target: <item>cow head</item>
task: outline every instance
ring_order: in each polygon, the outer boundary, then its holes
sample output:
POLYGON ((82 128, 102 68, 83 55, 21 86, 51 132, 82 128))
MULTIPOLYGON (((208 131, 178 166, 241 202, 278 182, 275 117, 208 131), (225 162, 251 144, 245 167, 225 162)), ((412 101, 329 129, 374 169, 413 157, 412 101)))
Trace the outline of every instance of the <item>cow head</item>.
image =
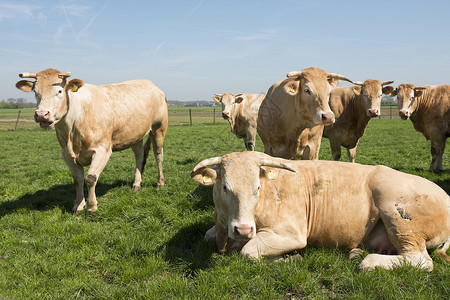
POLYGON ((422 96, 423 92, 427 87, 416 87, 411 84, 401 84, 390 94, 393 96, 397 96, 397 102, 399 111, 399 115, 403 120, 407 120, 415 110, 417 106, 415 99, 415 97, 419 97, 422 96))
POLYGON ((297 108, 301 111, 306 112, 305 117, 314 116, 311 121, 315 124, 320 125, 328 125, 335 122, 335 118, 334 114, 331 110, 329 104, 330 91, 339 83, 339 80, 352 81, 341 75, 327 72, 318 68, 308 68, 300 71, 293 71, 288 73, 287 76, 290 80, 286 80, 284 87, 285 92, 290 95, 295 97, 297 108))
POLYGON ((205 160, 196 165, 191 173, 191 178, 198 183, 205 185, 214 185, 214 194, 215 212, 219 220, 222 220, 221 225, 227 227, 226 230, 229 238, 235 240, 248 240, 255 237, 257 231, 255 219, 255 210, 259 200, 261 189, 261 179, 265 176, 271 176, 271 172, 265 172, 263 167, 271 167, 280 168, 295 172, 294 168, 288 167, 289 161, 278 158, 274 158, 265 154, 251 151, 233 153, 220 157, 216 157, 205 160), (213 168, 207 168, 212 165, 216 166, 213 168))
POLYGON ((37 102, 37 109, 34 116, 36 122, 38 122, 42 128, 50 128, 57 124, 66 114, 68 110, 67 92, 77 92, 80 87, 84 84, 81 80, 77 79, 67 82, 67 78, 71 76, 70 72, 65 73, 52 69, 48 69, 37 73, 22 73, 18 75, 22 78, 34 78, 35 81, 22 80, 16 83, 17 88, 25 92, 29 92, 34 91, 37 102))
POLYGON ((383 86, 393 83, 393 81, 387 81, 381 82, 381 81, 369 79, 363 82, 352 82, 356 85, 361 86, 361 88, 354 87, 354 93, 362 95, 364 103, 365 111, 367 116, 371 118, 380 116, 381 110, 381 102, 382 94, 390 94, 393 92, 394 88, 390 86, 384 87, 383 86))
POLYGON ((226 120, 230 120, 234 116, 236 108, 236 104, 237 104, 241 103, 244 99, 241 94, 235 95, 231 93, 228 93, 224 94, 216 94, 213 98, 217 103, 221 103, 222 105, 222 117, 226 120))

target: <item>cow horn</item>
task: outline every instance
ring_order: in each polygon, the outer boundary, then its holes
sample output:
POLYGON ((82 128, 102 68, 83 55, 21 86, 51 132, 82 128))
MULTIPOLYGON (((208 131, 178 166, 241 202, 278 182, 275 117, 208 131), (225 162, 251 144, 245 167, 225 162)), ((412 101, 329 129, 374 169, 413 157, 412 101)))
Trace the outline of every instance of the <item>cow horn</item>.
POLYGON ((414 87, 414 89, 421 90, 426 90, 426 87, 424 86, 420 86, 418 87, 414 87))
POLYGON ((71 72, 64 72, 66 73, 62 73, 58 74, 59 79, 60 78, 64 78, 69 77, 71 76, 71 72))
POLYGON ((302 73, 302 71, 290 71, 292 72, 288 72, 286 76, 289 78, 294 77, 300 77, 302 73))
POLYGON ((194 167, 193 172, 194 172, 201 168, 212 165, 216 165, 221 163, 222 157, 214 157, 212 158, 206 159, 200 162, 194 167))
POLYGON ((36 78, 36 73, 35 73, 23 72, 25 73, 21 73, 20 72, 19 77, 24 78, 36 78))
POLYGON ((364 82, 358 81, 354 82, 352 82, 353 84, 361 86, 365 83, 364 82))
POLYGON ((395 81, 385 81, 381 83, 382 86, 390 84, 391 84, 395 81))
POLYGON ((261 157, 260 160, 260 166, 264 166, 271 167, 279 168, 283 169, 288 170, 295 173, 296 172, 294 169, 287 165, 281 162, 277 159, 265 157, 261 157))
POLYGON ((349 79, 342 75, 335 73, 329 73, 328 71, 327 76, 327 77, 331 78, 338 79, 350 82, 350 83, 354 83, 353 81, 349 79))

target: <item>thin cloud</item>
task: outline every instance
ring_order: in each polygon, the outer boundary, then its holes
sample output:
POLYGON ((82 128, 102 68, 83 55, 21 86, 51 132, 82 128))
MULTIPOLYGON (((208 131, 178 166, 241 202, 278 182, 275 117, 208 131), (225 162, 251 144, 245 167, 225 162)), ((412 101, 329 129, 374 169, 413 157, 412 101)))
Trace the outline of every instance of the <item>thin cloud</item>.
POLYGON ((205 0, 201 0, 182 20, 183 22, 188 20, 202 5, 204 1, 205 0))
POLYGON ((1 3, 0 6, 0 22, 1 22, 7 19, 16 18, 22 17, 33 18, 35 14, 37 14, 41 7, 39 6, 24 4, 10 3, 1 3))
POLYGON ((242 36, 238 36, 234 39, 243 41, 258 40, 266 40, 271 39, 278 36, 277 31, 273 30, 268 30, 264 33, 260 33, 252 34, 242 36))

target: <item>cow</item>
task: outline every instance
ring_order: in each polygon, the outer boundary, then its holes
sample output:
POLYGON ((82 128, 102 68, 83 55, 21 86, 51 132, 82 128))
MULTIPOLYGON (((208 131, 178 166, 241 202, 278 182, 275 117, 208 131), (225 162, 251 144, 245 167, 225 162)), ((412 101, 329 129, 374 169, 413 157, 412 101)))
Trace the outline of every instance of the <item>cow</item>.
POLYGON ((57 138, 61 148, 63 158, 71 172, 76 189, 76 202, 72 210, 77 213, 82 211, 86 205, 86 212, 91 213, 97 211, 97 204, 95 189, 99 176, 109 159, 112 152, 131 148, 135 155, 136 165, 133 186, 133 190, 140 190, 142 182, 142 175, 150 147, 152 142, 158 170, 157 186, 164 186, 165 182, 162 168, 163 158, 163 144, 168 125, 168 113, 166 99, 164 93, 149 80, 135 80, 99 86, 88 84, 79 79, 68 80, 71 72, 63 72, 53 69, 47 69, 37 73, 22 73, 18 76, 25 78, 34 78, 35 81, 22 80, 16 83, 16 87, 25 92, 34 92, 38 104, 33 118, 44 128, 55 128, 57 138), (86 178, 86 184, 88 188, 87 207, 83 191, 84 179, 84 166, 90 165, 86 178), (149 136, 144 145, 143 140, 147 133, 149 136))
POLYGON ((193 180, 203 185, 213 185, 214 216, 215 224, 206 234, 214 236, 220 253, 238 252, 244 257, 252 261, 264 258, 270 261, 284 261, 283 255, 308 247, 336 248, 349 251, 354 258, 365 248, 379 252, 367 255, 358 266, 362 270, 372 270, 376 268, 389 269, 406 262, 429 271, 433 269, 433 262, 426 250, 445 245, 437 252, 450 264, 450 257, 445 253, 450 245, 450 196, 436 184, 421 177, 400 172, 384 166, 371 166, 354 163, 329 161, 287 160, 256 152, 244 151, 203 160, 196 165, 190 175, 193 180))
POLYGON ((300 158, 313 160, 317 159, 324 125, 334 124, 335 117, 329 106, 329 98, 331 89, 337 85, 340 80, 352 81, 341 75, 327 72, 318 68, 311 67, 300 71, 289 72, 286 79, 275 83, 270 87, 259 109, 257 131, 264 145, 264 152, 273 156, 289 159, 300 158))
POLYGON ((437 173, 442 171, 442 160, 446 144, 446 140, 450 135, 450 85, 424 86, 415 86, 411 84, 400 84, 391 95, 397 96, 397 101, 399 112, 399 116, 404 120, 410 119, 414 126, 415 130, 421 132, 431 143, 431 151, 432 159, 429 170, 437 173))
POLYGON ((241 94, 235 95, 231 93, 227 93, 225 94, 216 94, 213 98, 216 102, 222 104, 222 117, 229 122, 231 128, 231 132, 235 134, 238 138, 242 138, 244 141, 246 149, 252 151, 254 150, 257 131, 257 125, 258 111, 262 101, 266 95, 262 94, 241 94))
POLYGON ((333 159, 338 161, 341 156, 341 146, 347 148, 348 159, 351 163, 355 161, 356 150, 359 140, 364 134, 371 118, 380 117, 381 107, 381 100, 382 94, 389 94, 393 92, 394 88, 390 86, 384 87, 383 86, 393 83, 393 81, 381 81, 369 79, 363 82, 352 82, 358 86, 348 87, 338 87, 332 90, 330 96, 330 107, 334 114, 336 119, 335 123, 324 127, 323 136, 329 139, 333 159))

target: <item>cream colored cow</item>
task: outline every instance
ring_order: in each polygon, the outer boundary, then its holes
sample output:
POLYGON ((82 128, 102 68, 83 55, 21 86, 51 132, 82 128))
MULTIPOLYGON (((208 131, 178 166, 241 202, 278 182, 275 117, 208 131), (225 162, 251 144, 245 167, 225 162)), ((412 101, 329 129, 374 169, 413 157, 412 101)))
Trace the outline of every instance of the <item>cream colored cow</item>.
POLYGON ((257 131, 257 125, 258 113, 261 103, 265 96, 264 94, 239 94, 237 95, 230 93, 224 94, 216 94, 213 98, 216 102, 222 104, 222 117, 229 122, 231 128, 231 132, 235 134, 239 138, 243 139, 247 150, 254 151, 257 131))
POLYGON ((327 72, 318 68, 308 68, 300 71, 289 72, 286 79, 275 83, 270 87, 259 109, 257 131, 264 145, 264 152, 270 155, 290 159, 299 157, 312 160, 318 158, 322 134, 324 125, 334 124, 335 117, 329 106, 330 90, 338 84, 340 80, 352 81, 341 75, 327 72))
POLYGON ((410 84, 400 84, 392 94, 397 96, 397 100, 400 117, 404 120, 410 119, 414 126, 415 130, 421 132, 431 143, 431 150, 432 160, 430 166, 430 170, 436 172, 442 171, 442 163, 443 155, 445 150, 446 140, 450 135, 450 85, 424 86, 417 87, 410 84))
POLYGON ((191 173, 191 178, 203 185, 213 185, 213 196, 215 208, 215 225, 206 235, 215 237, 220 253, 235 250, 250 260, 256 260, 262 257, 278 261, 284 254, 310 246, 317 247, 337 248, 357 253, 360 247, 387 253, 398 252, 398 255, 368 254, 358 267, 363 270, 371 270, 378 267, 390 269, 406 261, 417 267, 431 271, 434 263, 426 250, 445 244, 438 252, 449 263, 450 259, 446 252, 450 245, 450 197, 437 185, 423 178, 399 172, 384 166, 369 166, 352 163, 329 161, 293 161, 271 157, 262 153, 245 151, 207 159, 199 163, 191 173))
POLYGON ((66 79, 72 75, 52 69, 48 69, 37 73, 22 73, 19 77, 28 78, 34 78, 35 82, 23 80, 16 83, 16 87, 26 92, 34 91, 38 106, 35 112, 35 121, 39 123, 42 128, 55 128, 57 137, 61 147, 63 159, 71 171, 76 187, 76 203, 73 208, 73 212, 80 212, 86 205, 83 191, 84 179, 84 166, 90 165, 86 178, 86 183, 88 190, 87 212, 93 212, 97 210, 97 203, 95 193, 95 187, 100 174, 108 161, 112 152, 131 148, 135 154, 136 165, 133 189, 140 190, 142 182, 142 175, 150 147, 151 141, 158 168, 158 185, 164 186, 164 179, 162 166, 163 158, 163 143, 168 125, 168 114, 167 105, 164 93, 149 80, 136 80, 100 86, 85 84, 82 80, 74 79, 69 82, 66 79), (149 137, 143 147, 143 140, 147 133, 149 137))
POLYGON ((360 86, 348 87, 337 87, 331 91, 330 100, 330 106, 336 118, 335 123, 324 127, 323 136, 329 139, 331 148, 332 156, 334 160, 339 160, 341 156, 341 146, 347 148, 348 157, 350 162, 355 162, 356 149, 360 139, 364 134, 371 118, 380 116, 381 110, 381 100, 382 94, 389 94, 395 89, 391 86, 383 87, 385 85, 393 83, 393 81, 381 81, 369 79, 363 82, 354 82, 352 83, 360 86))

